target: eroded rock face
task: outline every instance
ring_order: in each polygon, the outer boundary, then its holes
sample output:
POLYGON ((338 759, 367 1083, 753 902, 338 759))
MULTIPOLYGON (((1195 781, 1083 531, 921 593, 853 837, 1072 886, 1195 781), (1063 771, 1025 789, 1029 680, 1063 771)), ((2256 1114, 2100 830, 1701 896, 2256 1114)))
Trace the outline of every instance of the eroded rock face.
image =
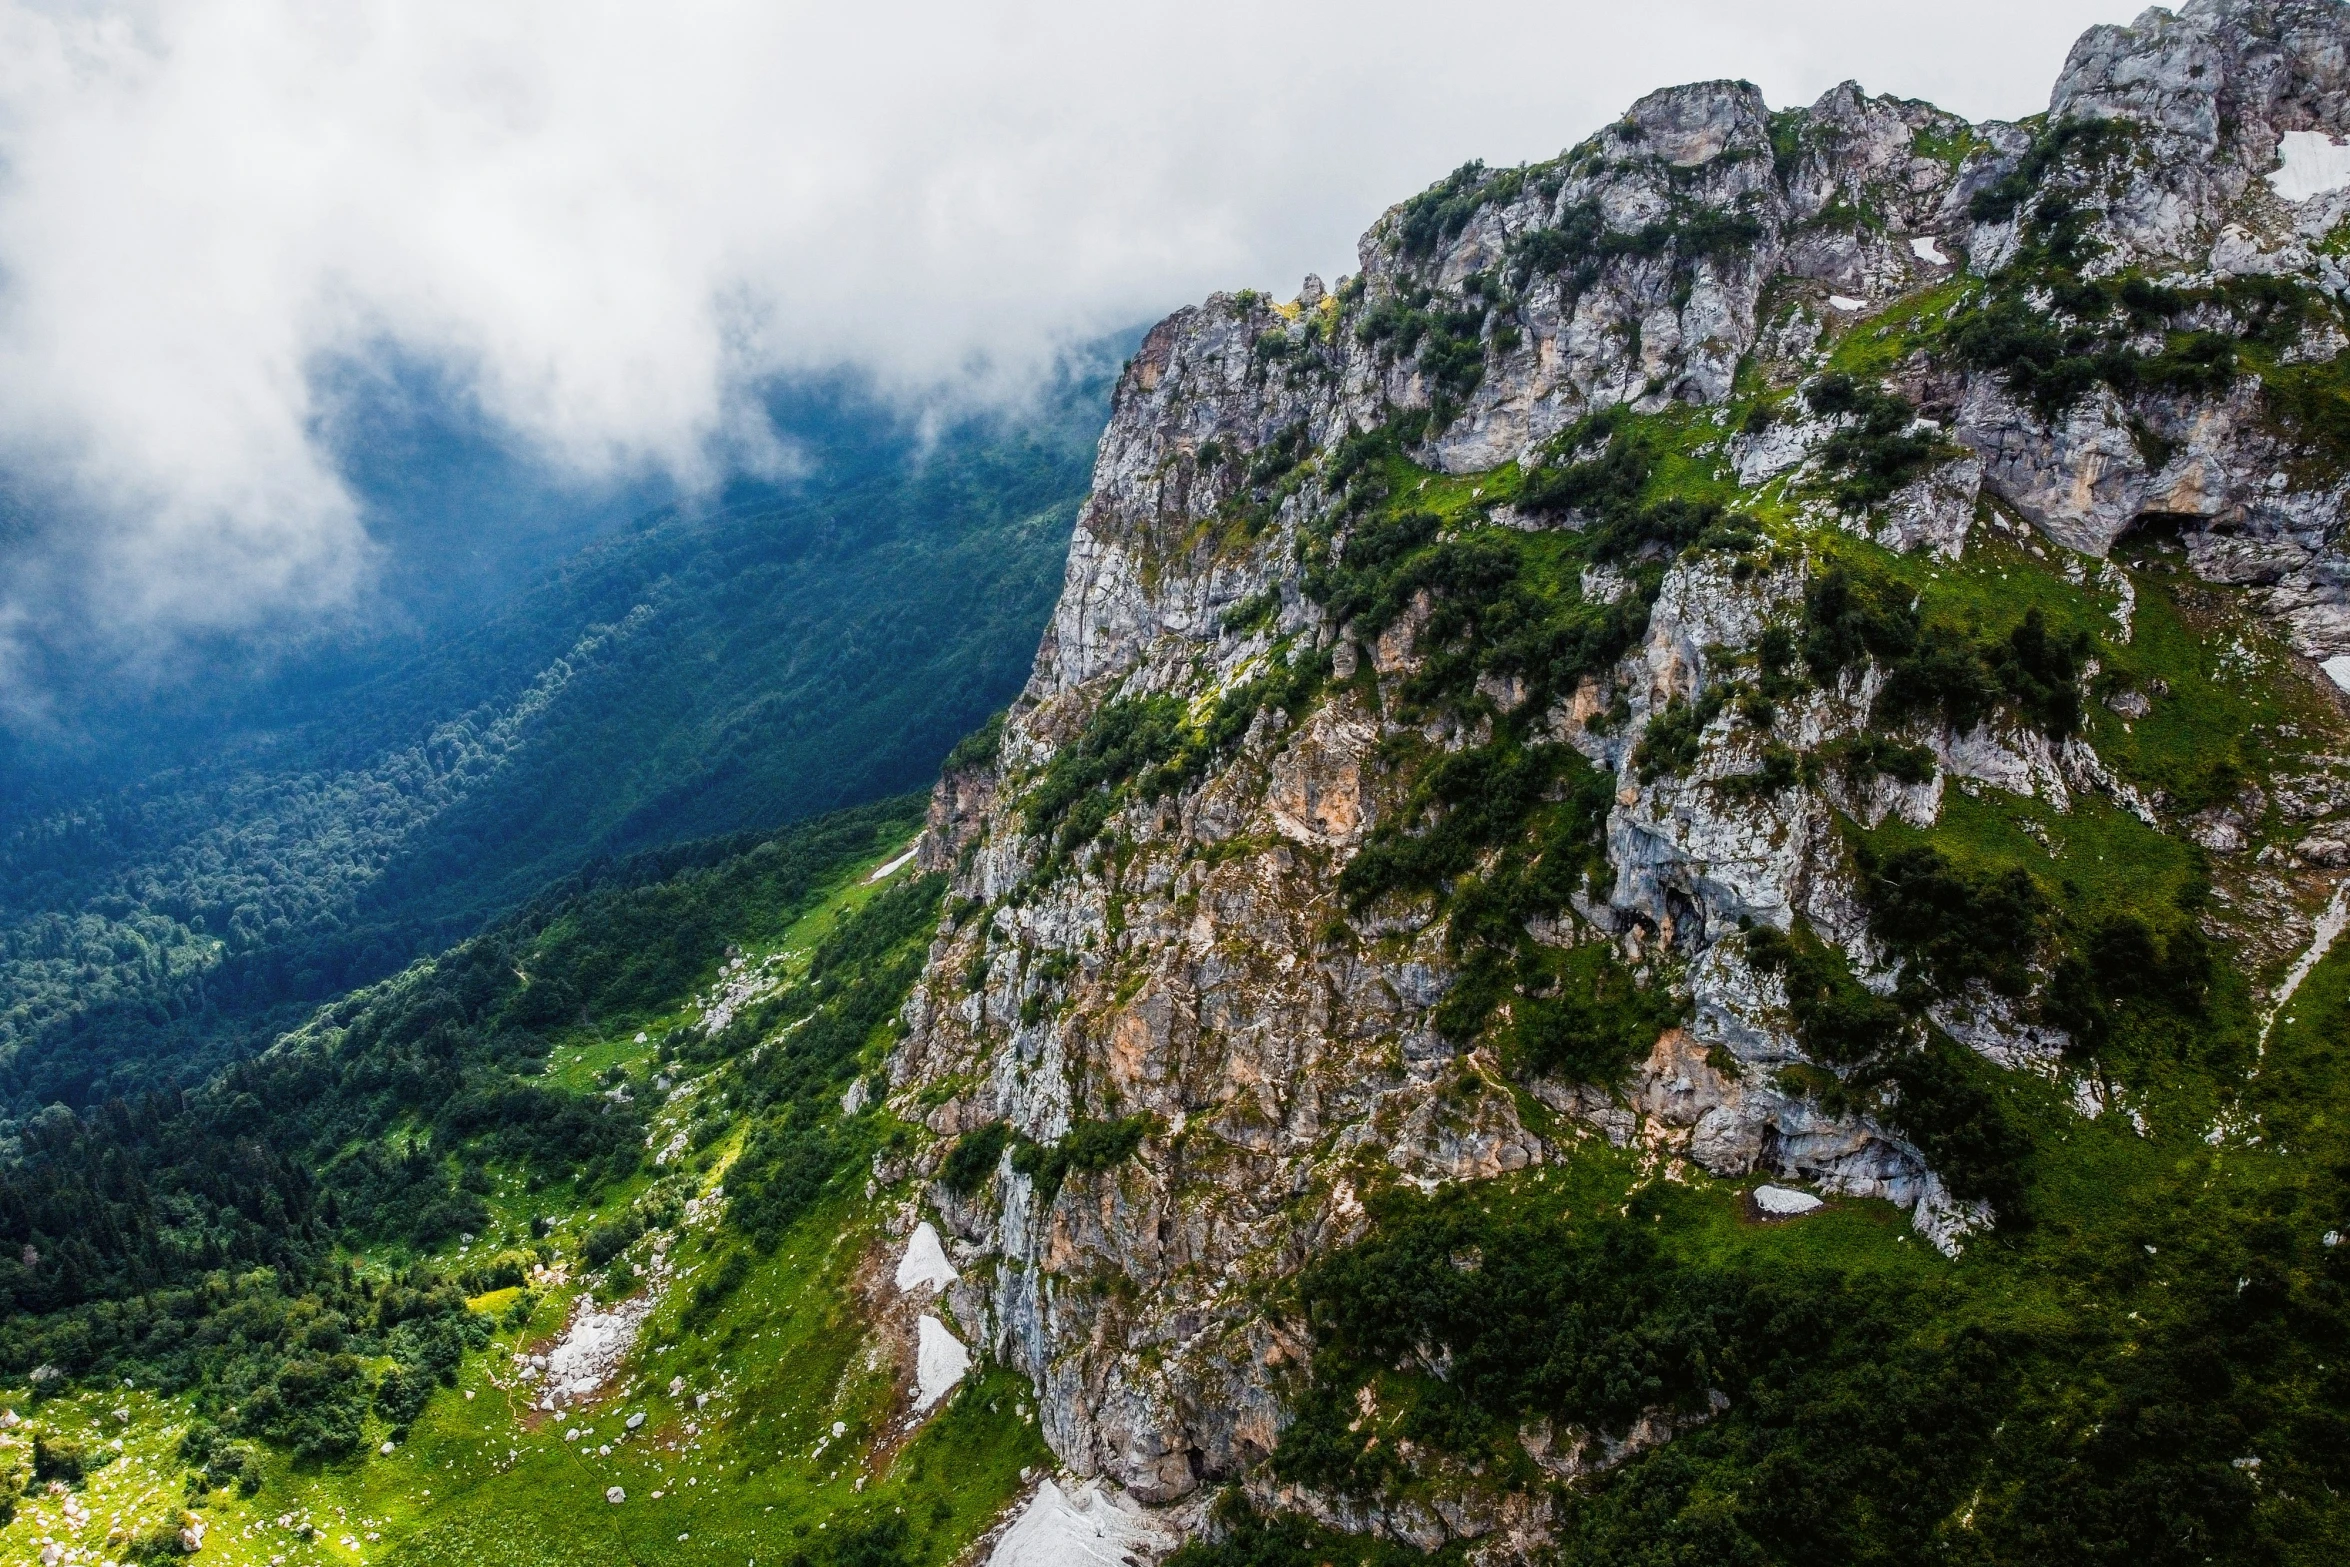
MULTIPOLYGON (((2051 97, 2050 120, 2111 121, 2125 127, 2124 152, 2084 164, 2078 197, 2093 207, 2101 273, 2134 266, 2183 283, 2252 276, 2290 277, 2340 296, 2350 277, 2306 243, 2339 223, 2350 197, 2340 187, 2285 201, 2272 183, 2287 134, 2350 132, 2350 31, 2335 0, 2198 0, 2175 13, 2152 8, 2129 26, 2094 27, 2075 47, 2051 97)), ((2293 452, 2264 413, 2258 378, 2245 378, 2217 398, 2140 392, 2125 401, 2102 387, 2052 419, 2021 407, 1989 376, 1970 377, 1956 435, 1983 457, 1985 486, 2064 546, 2099 555, 2148 516, 2183 523, 2197 569, 2215 580, 2255 585, 2305 653, 2322 658, 2350 647, 2339 524, 2350 487, 2337 480, 2297 478, 2293 452)), ((1966 243, 1978 267, 1998 264, 2014 251, 2014 223, 1975 226, 1966 243)), ((2339 343, 2306 342, 2286 354, 2288 361, 2332 357, 2339 343)))
POLYGON ((1265 802, 1274 826, 1283 836, 1309 848, 1340 849, 1358 845, 1373 826, 1375 805, 1367 768, 1380 735, 1380 726, 1347 702, 1317 709, 1272 760, 1265 802))
POLYGON ((2149 157, 2117 186, 2103 217, 2105 232, 2140 256, 2184 259, 2212 242, 2226 215, 2257 177, 2273 166, 2281 133, 2296 130, 2350 131, 2350 64, 2340 7, 2325 0, 2193 0, 2175 13, 2151 7, 2129 25, 2092 27, 2074 47, 2050 97, 2050 116, 2124 120, 2144 129, 2149 157))
MULTIPOLYGON (((1334 881, 1393 799, 1374 753, 1395 726, 1342 690, 1296 722, 1261 712, 1229 761, 1177 796, 1127 806, 1111 826, 1129 848, 1038 877, 1044 846, 1025 831, 1019 784, 1114 693, 1203 694, 1246 679, 1277 631, 1338 649, 1344 641, 1302 591, 1294 538, 1321 496, 1309 483, 1244 547, 1184 556, 1173 549, 1223 501, 1184 477, 1205 442, 1275 439, 1299 405, 1273 380, 1227 382, 1213 346, 1234 342, 1224 305, 1162 325, 1122 388, 1053 629, 1006 731, 998 779, 943 782, 924 862, 954 868, 956 896, 981 907, 941 934, 891 1070, 901 1088, 955 1087, 927 1120, 944 1137, 998 1119, 1047 1142, 1079 1120, 1148 1113, 1160 1128, 1135 1159, 1101 1175, 1072 1175, 1049 1205, 1008 1164, 980 1200, 941 1205, 960 1240, 988 1259, 951 1288, 957 1316, 1039 1382, 1048 1438, 1069 1465, 1160 1501, 1253 1469, 1281 1428, 1277 1373, 1306 1352, 1258 1312, 1246 1288, 1360 1232, 1352 1171, 1367 1159, 1423 1185, 1504 1175, 1557 1157, 1552 1137, 1526 1124, 1496 1062, 1445 1042, 1430 1019, 1453 979, 1440 924, 1410 905, 1347 915, 1334 881), (1228 611, 1242 602, 1272 605, 1258 630, 1231 630, 1228 611)), ((1698 1029, 1669 1034, 1620 1097, 1589 1089, 1560 1100, 1583 1136, 1644 1137, 1724 1174, 1763 1168, 1913 1208, 1947 1240, 1969 1223, 1910 1147, 1879 1127, 1833 1122, 1745 1073, 1708 1066, 1712 1050, 1758 1065, 1797 1060, 1780 997, 1738 959, 1740 921, 1795 918, 1864 943, 1824 804, 1805 793, 1763 809, 1724 810, 1706 784, 1754 765, 1724 733, 1693 778, 1638 779, 1629 755, 1647 718, 1705 685, 1803 592, 1797 568, 1737 581, 1715 560, 1669 572, 1642 644, 1617 674, 1634 721, 1604 737, 1567 710, 1555 722, 1622 784, 1608 839, 1615 887, 1552 935, 1689 963, 1698 1029)), ((1402 682, 1420 665, 1423 605, 1357 654, 1383 682, 1402 682)), ((1857 726, 1867 693, 1821 698, 1792 724, 1816 741, 1857 726)))
MULTIPOLYGON (((1948 786, 1990 784, 2066 807, 2085 791, 2146 811, 2084 745, 1997 727, 1911 736, 1935 763, 1926 782, 1820 780, 1750 799, 1724 787, 1764 766, 1753 732, 1724 714, 1700 734, 1694 769, 1644 778, 1633 754, 1651 720, 1707 690, 1803 602, 1802 561, 1738 575, 1714 556, 1671 566, 1639 647, 1540 721, 1614 778, 1604 886, 1536 935, 1554 943, 1604 942, 1682 988, 1689 1010, 1623 1085, 1508 1084, 1495 1061, 1444 1040, 1431 1017, 1455 978, 1436 909, 1396 898, 1354 911, 1336 894, 1339 873, 1400 801, 1378 755, 1399 721, 1345 685, 1294 721, 1267 707, 1225 758, 1172 794, 1124 802, 1108 826, 1118 850, 1055 859, 1024 816, 1024 791, 1106 701, 1153 693, 1204 703, 1259 674, 1277 638, 1393 695, 1425 659, 1426 601, 1359 643, 1307 594, 1299 542, 1330 501, 1320 467, 1350 434, 1434 408, 1414 457, 1463 476, 1518 458, 1595 408, 1721 404, 1747 356, 1808 362, 1827 310, 1866 309, 2014 253, 2014 222, 1975 223, 1968 202, 2016 166, 2031 137, 1840 87, 1778 129, 1752 86, 1710 82, 1653 94, 1554 167, 1481 176, 1493 195, 1448 230, 1398 207, 1362 240, 1360 277, 1285 304, 1222 294, 1155 327, 1120 383, 1054 617, 995 763, 942 782, 920 854, 954 892, 890 1071, 903 1108, 945 1139, 997 1120, 1048 1143, 1082 1120, 1154 1117, 1138 1156, 1102 1173, 1072 1172, 1049 1201, 1008 1161, 974 1199, 932 1191, 964 1266, 948 1293, 957 1320, 1037 1382, 1047 1438, 1065 1464, 1162 1502, 1259 1470, 1282 1428, 1281 1378, 1308 1353, 1250 1292, 1362 1232, 1365 1164, 1417 1183, 1484 1179, 1551 1161, 1588 1136, 1733 1174, 1760 1170, 1908 1208, 1922 1234, 1953 1251, 1987 1212, 1954 1199, 1914 1146, 1866 1118, 1836 1118, 1778 1085, 1803 1059, 1779 980, 1748 961, 1744 929, 1806 922, 1882 991, 1896 975, 1869 935, 1834 818, 1935 820, 1948 786), (1491 314, 1475 325, 1476 384, 1440 383, 1427 358, 1365 328, 1381 312, 1470 312, 1482 285, 1575 224, 1644 239, 1520 282, 1513 339, 1491 314), (1305 475, 1272 503, 1251 498, 1268 466, 1305 475), (1528 1086, 1556 1117, 1530 1126, 1512 1086, 1528 1086)), ((2350 649, 2338 490, 2297 482, 2250 385, 2214 398, 2096 394, 2045 421, 1987 374, 1915 372, 1944 451, 1933 470, 1851 525, 1893 548, 1956 558, 1996 498, 2060 546, 2096 558, 2149 513, 2180 521, 2195 570, 2255 587, 2309 653, 2350 649)), ((2285 130, 2350 128, 2341 6, 2235 0, 2092 31, 2064 69, 2055 112, 2131 120, 2158 154, 2112 188, 2098 219, 2121 254, 2199 267, 2233 224, 2231 265, 2318 266, 2289 209, 2261 182, 2285 130)), ((1987 992, 1943 1003, 1940 1026, 1994 1061, 2039 1070, 2064 1044, 1987 992)), ((1794 412, 1768 430, 1719 430, 1711 451, 1748 486, 1806 471, 1834 426, 1794 412)), ((1487 1532, 1538 1540, 1542 1518, 1430 1508, 1376 1517, 1295 1495, 1286 1502, 1425 1543, 1487 1532)), ((1877 689, 1873 673, 1808 693, 1779 713, 1777 732, 1802 751, 1862 733, 1877 689)), ((1430 720, 1419 739, 1455 749, 1481 737, 1477 720, 1430 720)), ((1539 1461, 1583 1464, 1586 1449, 1543 1435, 1539 1461)), ((1603 602, 1626 586, 1595 567, 1583 591, 1603 602)), ((1510 713, 1526 692, 1495 680, 1484 696, 1510 713)))
POLYGON ((1982 456, 1982 483, 2057 542, 2071 549, 2102 557, 2124 533, 2151 517, 2181 524, 2193 565, 2208 580, 2254 586, 2306 655, 2322 658, 2350 648, 2349 560, 2341 553, 2341 522, 2350 484, 2296 485, 2294 454, 2260 418, 2258 384, 2248 380, 2213 401, 2141 396, 2128 405, 2101 386, 2051 423, 2021 408, 1991 377, 1971 380, 1955 434, 1982 456), (2150 466, 2146 446, 2168 447, 2168 457, 2150 466))

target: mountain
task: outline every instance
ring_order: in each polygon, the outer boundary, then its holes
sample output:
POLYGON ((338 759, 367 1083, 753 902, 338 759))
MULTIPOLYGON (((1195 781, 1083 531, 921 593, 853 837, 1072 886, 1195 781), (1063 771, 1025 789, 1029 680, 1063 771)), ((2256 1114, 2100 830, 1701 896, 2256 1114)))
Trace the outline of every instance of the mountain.
POLYGON ((2211 0, 2085 35, 2036 120, 1986 125, 1846 86, 1793 111, 1734 81, 1659 91, 1554 161, 1463 170, 1381 218, 1338 288, 1218 296, 1155 327, 1120 383, 1055 617, 993 766, 949 778, 922 862, 950 875, 949 918, 892 1063, 893 1101, 950 1149, 998 1149, 986 1178, 934 1185, 962 1324, 1039 1388, 1047 1440, 1069 1468, 1179 1509, 1226 1485, 1251 1508, 1201 1560, 1315 1562, 1386 1543, 1575 1561, 2311 1560, 2350 1535, 2343 1096, 2345 701, 2344 497, 2350 12, 2335 4, 2211 0), (1028 1173, 1070 1148, 1120 1151, 1050 1181, 1028 1173))
POLYGON ((2083 36, 2041 117, 1984 125, 1847 86, 1791 111, 1732 81, 1663 90, 1547 164, 1459 172, 1379 218, 1337 288, 1216 296, 1159 324, 1124 369, 1027 688, 946 758, 918 834, 907 802, 588 869, 451 949, 320 1008, 266 1052, 181 1095, 27 1122, 0 1192, 15 1311, 0 1334, 13 1552, 290 1562, 786 1561, 824 1567, 1502 1563, 2320 1563, 2350 1537, 2350 950, 2350 633, 2339 539, 2350 482, 2350 8, 2327 0, 2206 0, 2083 36))
POLYGON ((436 950, 593 858, 783 822, 922 784, 950 745, 1013 692, 1043 617, 1101 415, 1105 386, 1100 375, 1070 378, 1027 415, 973 417, 928 439, 886 410, 835 392, 785 412, 792 426, 821 434, 815 478, 790 489, 744 486, 717 508, 672 507, 574 554, 482 615, 424 616, 430 636, 410 654, 293 668, 244 700, 192 757, 137 779, 18 809, 0 846, 0 1084, 16 1113, 200 1078, 223 1059, 252 1051, 322 1000, 436 950))

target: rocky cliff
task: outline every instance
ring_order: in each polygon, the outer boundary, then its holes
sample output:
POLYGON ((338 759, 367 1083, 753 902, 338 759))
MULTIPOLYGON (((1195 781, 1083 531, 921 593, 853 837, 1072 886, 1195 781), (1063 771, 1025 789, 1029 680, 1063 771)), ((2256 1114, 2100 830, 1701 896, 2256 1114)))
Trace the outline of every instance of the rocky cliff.
POLYGON ((2061 1123, 2000 1106, 2044 1101, 2096 1134, 2206 1148, 2252 1135, 2240 1095, 2279 999, 2324 953, 2313 935, 2341 850, 2340 702, 2317 666, 2350 650, 2341 518, 2349 472, 2350 10, 2326 0, 2201 0, 2082 37, 2039 118, 1983 125, 1845 84, 1808 108, 1775 111, 1745 82, 1668 88, 1546 164, 1461 171, 1378 219, 1352 276, 1284 301, 1220 294, 1159 324, 1124 371, 1051 628, 993 757, 950 772, 933 805, 923 864, 953 874, 947 913, 891 1063, 895 1107, 936 1135, 917 1160, 962 1272, 952 1305, 979 1343, 1035 1380, 1054 1452, 1159 1504, 1239 1481, 1259 1503, 1414 1542, 1552 1540, 1560 1494, 1742 1401, 1703 1378, 1626 1416, 1514 1426, 1534 1471, 1405 1458, 1414 1485, 1348 1486, 1267 1461, 1319 1374, 1300 1272, 1375 1233, 1380 1193, 1484 1183, 1513 1191, 1593 1165, 1733 1194, 1765 1176, 1867 1212, 1962 1260, 2049 1207, 2061 1123))

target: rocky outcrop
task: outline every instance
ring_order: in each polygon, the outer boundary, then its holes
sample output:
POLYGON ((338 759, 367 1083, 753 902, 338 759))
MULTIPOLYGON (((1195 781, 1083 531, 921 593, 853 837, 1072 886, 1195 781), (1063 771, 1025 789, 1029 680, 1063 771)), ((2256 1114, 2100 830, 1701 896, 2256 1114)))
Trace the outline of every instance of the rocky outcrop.
MULTIPOLYGON (((1398 717, 1433 608, 1424 596, 1372 638, 1332 622, 1308 591, 1303 559, 1346 437, 1382 425, 1408 432, 1413 457, 1439 474, 1474 475, 1520 460, 1597 409, 1720 405, 1746 363, 1794 381, 1820 372, 1822 327, 2016 254, 2014 216, 1977 218, 1973 198, 2018 169, 2034 137, 1843 87, 1776 121, 1751 85, 1708 82, 1653 94, 1557 161, 1518 171, 1468 170, 1373 225, 1355 278, 1286 303, 1221 294, 1152 330, 1119 385, 1055 614, 995 762, 945 780, 920 852, 954 892, 890 1068, 900 1108, 946 1139, 996 1121, 1048 1144, 1081 1123, 1148 1117, 1136 1157, 1043 1191, 1009 1157, 976 1197, 935 1192, 959 1276, 948 1297, 964 1328, 1037 1381, 1048 1440, 1068 1467, 1160 1502, 1257 1470, 1281 1431, 1283 1380, 1308 1350, 1260 1306, 1264 1288, 1360 1232, 1369 1173, 1429 1185, 1525 1170, 1594 1135, 1729 1176, 1757 1170, 1904 1207, 1927 1239, 1955 1251, 1988 1211, 1955 1199, 1915 1146, 1862 1114, 1829 1115, 1785 1074, 1808 1066, 1780 981, 1748 960, 1746 932, 1802 923, 1842 950, 1863 984, 1890 992, 1899 967, 1869 936, 1837 819, 1935 821, 1948 786, 2004 788, 2064 809, 2085 790, 2151 815, 2086 746, 1997 725, 1911 736, 1933 761, 1925 782, 1815 775, 1768 785, 1758 731, 1724 709, 1697 734, 1694 767, 1646 773, 1636 747, 1657 717, 1751 670, 1766 629, 1800 615, 1809 566, 1798 548, 1737 566, 1719 554, 1672 560, 1637 648, 1542 721, 1613 778, 1603 884, 1538 934, 1553 944, 1602 943, 1688 1004, 1622 1084, 1512 1083, 1490 1054, 1447 1041, 1432 1018, 1456 978, 1439 909, 1401 896, 1350 909, 1336 879, 1400 800, 1381 748, 1399 739, 1454 750, 1478 740, 1480 718, 1398 717), (1038 776, 1112 699, 1174 695, 1196 712, 1260 675, 1281 640, 1335 670, 1326 698, 1294 719, 1266 706, 1213 765, 1165 790, 1122 796, 1099 851, 1061 855, 1025 814, 1038 776)), ((1792 405, 1769 429, 1709 425, 1690 455, 1751 490, 1802 495, 1805 519, 1950 561, 2001 506, 2088 564, 2150 515, 2177 523, 2206 578, 2254 585, 2307 653, 2350 649, 2339 485, 2305 480, 2249 379, 2214 397, 2099 391, 2043 418, 1991 373, 1904 361, 1941 455, 1883 503, 1849 514, 1808 492, 1836 424, 1792 405)), ((2319 278, 2297 211, 2263 181, 2286 131, 2350 129, 2344 9, 2332 3, 2200 3, 2085 36, 2059 79, 2051 115, 2128 121, 2140 153, 2077 171, 2115 256, 2182 270, 2281 258, 2319 278)), ((1941 1029, 2006 1067, 2047 1071, 2065 1042, 1986 991, 1937 1003, 1941 1029)), ((1854 671, 1784 704, 1772 734, 1807 754, 1864 733, 1880 677, 1854 671)), ((1416 1514, 1351 1521, 1428 1542, 1538 1521, 1416 1514)), ((1605 603, 1630 590, 1622 572, 1594 565, 1582 592, 1605 603)), ((1491 711, 1517 711, 1525 691, 1492 679, 1491 711)), ((1630 1452, 1667 1428, 1588 1438, 1630 1452)), ((1496 512, 1507 527, 1576 524, 1496 512)))
POLYGON ((2350 68, 2340 7, 2329 0, 2194 0, 2175 13, 2151 7, 2128 26, 2095 26, 2075 45, 2050 97, 2050 119, 2111 119, 2136 127, 2143 152, 2109 186, 2100 229, 2126 256, 2186 261, 2207 250, 2255 180, 2274 166, 2282 133, 2311 130, 2350 135, 2350 68))
MULTIPOLYGON (((2128 27, 2095 27, 2075 47, 2051 97, 2050 121, 2112 122, 2126 129, 2100 150, 2057 157, 2051 182, 2096 213, 2097 270, 2143 267, 2164 280, 2191 284, 2246 276, 2291 277, 2339 296, 2350 278, 2306 241, 2331 231, 2344 215, 2343 181, 2307 193, 2279 178, 2289 137, 2350 135, 2350 59, 2341 7, 2332 0, 2198 0, 2175 14, 2152 8, 2128 27)), ((2260 379, 2248 376, 2217 398, 2096 390, 2053 419, 2020 408, 1992 376, 1973 376, 1966 386, 1957 437, 1983 456, 1985 485, 2062 545, 2102 556, 2127 529, 2150 517, 2184 524, 2197 569, 2216 580, 2257 585, 2303 651, 2320 657, 2350 648, 2339 521, 2350 486, 2341 476, 2307 472, 2299 451, 2264 409, 2260 379)), ((2014 220, 1972 232, 1968 248, 1979 265, 2013 253, 2014 220)), ((2290 349, 2287 360, 2330 359, 2342 346, 2337 329, 2290 349)))
POLYGON ((917 867, 924 873, 953 871, 960 853, 982 830, 995 803, 998 775, 992 762, 946 768, 933 792, 926 814, 925 828, 916 845, 917 867))

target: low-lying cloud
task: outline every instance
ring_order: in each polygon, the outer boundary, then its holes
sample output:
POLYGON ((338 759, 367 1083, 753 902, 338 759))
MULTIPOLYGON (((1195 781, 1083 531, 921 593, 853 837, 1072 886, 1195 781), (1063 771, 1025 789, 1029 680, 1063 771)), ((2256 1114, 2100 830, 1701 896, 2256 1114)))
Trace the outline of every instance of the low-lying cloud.
POLYGON ((445 363, 505 440, 585 484, 657 470, 685 482, 786 460, 759 412, 757 384, 777 372, 851 364, 910 396, 1003 394, 1065 345, 1231 285, 1291 289, 1302 272, 1347 270, 1354 238, 1383 207, 1473 155, 1500 164, 1557 152, 1654 85, 1726 74, 1757 80, 1774 103, 1805 102, 1846 76, 1980 116, 2033 113, 2077 31, 2123 6, 1994 0, 1966 7, 1873 0, 1660 0, 1656 3, 1336 4, 629 4, 574 0, 185 0, 114 4, 0 0, 0 444, 15 520, 0 522, 0 649, 47 634, 150 638, 252 627, 346 603, 372 569, 366 518, 326 445, 321 366, 390 347, 445 363))

